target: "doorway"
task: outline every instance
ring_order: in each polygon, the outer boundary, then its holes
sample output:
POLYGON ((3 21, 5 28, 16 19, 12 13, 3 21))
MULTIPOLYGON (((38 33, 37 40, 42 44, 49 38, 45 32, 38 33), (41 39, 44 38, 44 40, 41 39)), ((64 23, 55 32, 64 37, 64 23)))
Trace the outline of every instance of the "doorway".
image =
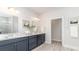
POLYGON ((52 19, 51 22, 51 41, 52 43, 57 42, 61 43, 62 45, 62 19, 60 18, 56 18, 58 19, 52 19))

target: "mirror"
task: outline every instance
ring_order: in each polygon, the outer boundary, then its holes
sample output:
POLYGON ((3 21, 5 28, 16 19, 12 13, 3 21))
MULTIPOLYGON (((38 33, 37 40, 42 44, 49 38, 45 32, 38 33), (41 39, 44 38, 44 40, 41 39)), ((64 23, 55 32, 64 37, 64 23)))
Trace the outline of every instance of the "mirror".
POLYGON ((4 16, 0 16, 0 34, 13 33, 18 32, 18 17, 14 16, 10 16, 8 17, 4 16))
POLYGON ((26 31, 30 33, 37 32, 38 28, 37 29, 38 25, 37 22, 32 20, 23 20, 23 27, 26 31))

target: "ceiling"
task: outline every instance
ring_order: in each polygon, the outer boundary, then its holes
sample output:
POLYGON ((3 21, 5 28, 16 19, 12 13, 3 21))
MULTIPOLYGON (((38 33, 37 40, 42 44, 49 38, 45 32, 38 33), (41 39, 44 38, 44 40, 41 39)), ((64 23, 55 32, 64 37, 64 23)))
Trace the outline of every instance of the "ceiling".
POLYGON ((40 15, 41 14, 45 13, 52 10, 60 9, 62 7, 27 7, 27 8, 40 15))

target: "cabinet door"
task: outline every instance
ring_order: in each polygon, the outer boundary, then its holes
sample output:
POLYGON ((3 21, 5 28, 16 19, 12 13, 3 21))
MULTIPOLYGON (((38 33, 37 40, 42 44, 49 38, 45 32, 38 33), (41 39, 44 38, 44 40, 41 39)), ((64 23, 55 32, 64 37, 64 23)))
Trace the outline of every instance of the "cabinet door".
POLYGON ((0 51, 16 51, 15 45, 13 44, 9 44, 1 46, 0 47, 0 51))
POLYGON ((28 40, 27 39, 25 40, 21 40, 23 41, 16 42, 16 50, 19 51, 27 51, 28 49, 28 40))
POLYGON ((45 41, 45 34, 42 34, 42 38, 41 36, 42 40, 42 43, 46 42, 45 41))
POLYGON ((37 42, 38 46, 45 42, 45 34, 40 34, 36 37, 38 38, 37 42))
POLYGON ((38 34, 38 38, 37 42, 38 46, 42 44, 42 38, 41 37, 43 36, 39 35, 38 34))
POLYGON ((30 36, 29 39, 29 50, 31 50, 37 46, 37 36, 30 36))

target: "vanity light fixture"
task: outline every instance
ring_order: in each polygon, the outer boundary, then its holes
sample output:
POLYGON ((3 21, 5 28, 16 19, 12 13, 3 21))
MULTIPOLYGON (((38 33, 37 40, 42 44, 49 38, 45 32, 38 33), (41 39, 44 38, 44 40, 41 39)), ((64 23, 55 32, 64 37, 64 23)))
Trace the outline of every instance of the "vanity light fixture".
POLYGON ((33 21, 40 21, 40 19, 35 17, 31 17, 33 21))
POLYGON ((14 9, 15 8, 8 8, 9 12, 14 15, 21 13, 19 11, 14 9))
POLYGON ((15 9, 13 8, 8 8, 9 11, 13 13, 15 13, 15 9))

